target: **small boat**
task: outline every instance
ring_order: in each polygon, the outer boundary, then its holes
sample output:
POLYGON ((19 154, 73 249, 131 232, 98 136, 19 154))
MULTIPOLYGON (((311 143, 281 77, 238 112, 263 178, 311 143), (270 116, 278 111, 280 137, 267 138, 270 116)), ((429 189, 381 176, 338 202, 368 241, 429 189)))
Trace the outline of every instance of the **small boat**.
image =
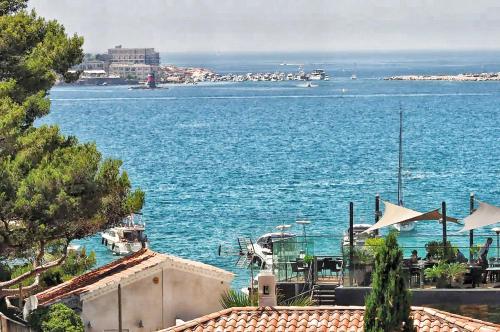
POLYGON ((357 78, 356 74, 352 74, 351 76, 351 80, 356 80, 357 78))
MULTIPOLYGON (((378 236, 376 231, 364 232, 367 230, 373 225, 369 224, 354 224, 353 227, 354 242, 354 246, 362 246, 364 245, 366 240, 370 238, 375 238, 380 237, 378 236)), ((349 231, 351 231, 349 229, 344 232, 343 241, 343 247, 346 247, 350 245, 349 231)))
POLYGON ((144 234, 145 230, 145 224, 142 220, 142 214, 132 214, 123 221, 122 225, 111 228, 104 231, 101 236, 101 244, 105 246, 115 254, 118 255, 128 255, 138 251, 143 248, 148 248, 148 243, 147 236, 144 234))
POLYGON ((309 75, 309 79, 312 80, 324 80, 326 76, 325 71, 321 69, 314 69, 309 75))

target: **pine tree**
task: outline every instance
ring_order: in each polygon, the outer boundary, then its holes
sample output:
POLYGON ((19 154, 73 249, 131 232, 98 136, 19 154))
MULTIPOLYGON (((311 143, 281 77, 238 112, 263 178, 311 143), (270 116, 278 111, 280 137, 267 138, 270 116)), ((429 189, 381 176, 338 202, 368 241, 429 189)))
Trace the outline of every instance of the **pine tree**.
POLYGON ((406 288, 406 284, 402 268, 403 254, 398 245, 395 232, 387 236, 385 243, 377 253, 375 263, 375 269, 372 282, 372 291, 366 299, 365 304, 364 328, 366 332, 378 332, 413 331, 413 321, 410 316, 410 293, 406 288))
POLYGON ((29 279, 35 279, 32 285, 23 288, 24 294, 36 291, 41 273, 62 264, 67 256, 69 242, 87 237, 118 223, 128 214, 140 210, 144 201, 144 192, 133 189, 120 160, 104 159, 94 143, 79 143, 75 137, 63 135, 56 125, 35 125, 35 121, 48 114, 50 109, 49 91, 58 79, 70 82, 79 76, 69 69, 83 59, 83 39, 76 35, 68 36, 63 26, 54 20, 46 20, 38 16, 34 10, 27 11, 27 0, 0 0, 0 260, 9 260, 9 266, 18 262, 30 262, 31 269, 6 281, 0 281, 0 299, 18 294, 17 286, 29 279), (50 251, 61 253, 58 257, 49 257, 50 251))

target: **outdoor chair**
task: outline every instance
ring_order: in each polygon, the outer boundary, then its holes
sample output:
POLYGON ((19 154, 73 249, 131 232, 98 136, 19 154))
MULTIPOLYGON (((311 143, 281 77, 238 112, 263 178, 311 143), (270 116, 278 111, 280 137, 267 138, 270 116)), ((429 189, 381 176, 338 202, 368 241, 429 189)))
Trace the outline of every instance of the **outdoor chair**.
POLYGON ((304 273, 305 269, 303 265, 303 263, 297 262, 291 262, 292 274, 292 278, 295 272, 297 280, 299 279, 299 273, 304 273))
POLYGON ((321 273, 322 277, 324 277, 324 264, 325 260, 323 259, 319 260, 317 260, 316 271, 317 273, 321 273))
POLYGON ((324 263, 324 268, 325 270, 329 270, 330 274, 331 277, 332 275, 332 273, 336 273, 337 279, 341 270, 340 270, 338 261, 330 260, 325 260, 324 263))

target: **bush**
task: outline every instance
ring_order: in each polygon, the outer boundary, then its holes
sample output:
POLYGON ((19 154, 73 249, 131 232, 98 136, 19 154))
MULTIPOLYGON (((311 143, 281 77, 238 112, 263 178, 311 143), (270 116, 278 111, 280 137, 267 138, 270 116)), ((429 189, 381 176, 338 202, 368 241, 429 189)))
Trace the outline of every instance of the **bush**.
POLYGON ((82 321, 80 317, 71 309, 65 305, 61 303, 57 303, 49 307, 48 311, 42 316, 40 321, 41 329, 38 331, 45 332, 84 332, 84 326, 82 321))
POLYGON ((393 232, 387 236, 385 243, 377 252, 375 260, 375 270, 373 275, 372 290, 366 299, 365 303, 366 307, 365 311, 364 320, 365 332, 402 331, 414 331, 413 321, 410 317, 410 292, 407 290, 402 268, 403 254, 397 243, 396 234, 393 232))
POLYGON ((438 260, 453 261, 455 257, 456 250, 448 240, 446 243, 446 247, 447 251, 445 254, 445 248, 442 241, 429 241, 425 246, 427 253, 427 258, 438 260))

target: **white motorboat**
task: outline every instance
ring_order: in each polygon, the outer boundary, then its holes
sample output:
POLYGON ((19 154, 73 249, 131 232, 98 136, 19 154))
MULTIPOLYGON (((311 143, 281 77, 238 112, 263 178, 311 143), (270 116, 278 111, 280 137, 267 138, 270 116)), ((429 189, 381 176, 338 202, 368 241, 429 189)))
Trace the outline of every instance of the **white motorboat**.
POLYGON ((312 80, 324 80, 326 75, 324 70, 320 69, 314 69, 309 75, 309 79, 312 80))
MULTIPOLYGON (((373 225, 369 224, 354 224, 353 227, 354 242, 354 246, 362 246, 364 245, 366 240, 370 238, 374 238, 379 237, 379 236, 376 231, 365 232, 373 225)), ((350 245, 349 233, 349 229, 344 233, 343 240, 343 246, 345 247, 350 245)))
POLYGON ((127 255, 138 251, 142 248, 148 248, 148 243, 147 236, 144 234, 145 230, 145 224, 142 220, 142 214, 132 214, 124 220, 123 224, 106 230, 102 234, 101 243, 115 254, 118 255, 127 255))
POLYGON ((356 74, 352 74, 351 78, 352 80, 356 80, 357 78, 356 74))
POLYGON ((263 270, 272 270, 273 260, 273 251, 275 243, 283 240, 296 237, 296 235, 292 233, 284 232, 274 232, 265 234, 259 237, 255 243, 253 243, 251 248, 248 246, 251 244, 247 244, 247 248, 249 251, 253 251, 253 264, 257 265, 263 270))

